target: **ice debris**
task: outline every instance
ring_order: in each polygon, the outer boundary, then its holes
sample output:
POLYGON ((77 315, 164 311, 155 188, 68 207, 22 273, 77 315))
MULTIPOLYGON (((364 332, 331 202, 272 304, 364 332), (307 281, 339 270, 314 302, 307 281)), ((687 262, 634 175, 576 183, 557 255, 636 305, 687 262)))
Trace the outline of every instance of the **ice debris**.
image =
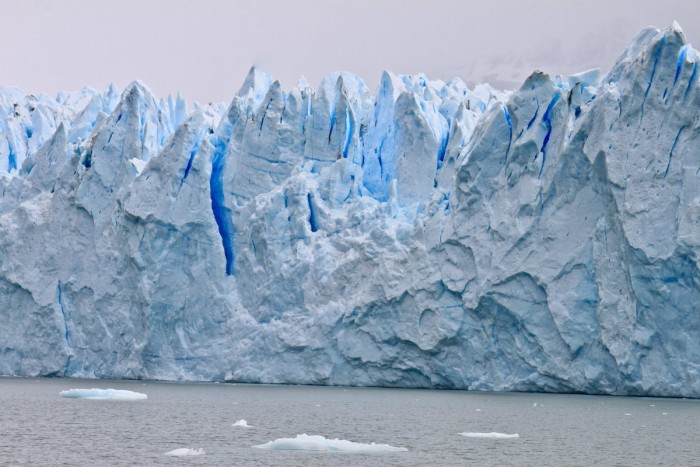
POLYGON ((99 400, 109 400, 128 401, 143 400, 147 399, 147 395, 142 393, 135 392, 127 390, 105 389, 92 388, 90 389, 81 389, 77 388, 63 391, 60 392, 60 396, 64 398, 99 400))
POLYGON ((205 453, 204 449, 198 448, 180 448, 164 453, 164 455, 169 456, 180 457, 193 456, 204 455, 205 453))
POLYGON ((519 434, 510 434, 495 432, 462 432, 464 433, 459 433, 460 435, 471 438, 479 438, 500 439, 507 439, 520 438, 519 434))
POLYGON ((319 435, 313 435, 301 434, 293 438, 281 438, 264 444, 253 446, 254 448, 272 450, 314 451, 345 452, 404 452, 409 450, 404 447, 396 447, 386 444, 377 444, 373 442, 368 444, 338 439, 328 439, 319 435))

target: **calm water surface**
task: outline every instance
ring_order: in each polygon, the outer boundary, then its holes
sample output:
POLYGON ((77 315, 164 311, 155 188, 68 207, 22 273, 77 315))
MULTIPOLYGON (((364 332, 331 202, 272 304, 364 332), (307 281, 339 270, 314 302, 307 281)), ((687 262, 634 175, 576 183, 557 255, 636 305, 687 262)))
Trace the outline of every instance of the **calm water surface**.
POLYGON ((64 379, 28 379, 0 378, 0 465, 256 465, 285 466, 342 465, 452 466, 471 465, 700 465, 700 401, 692 400, 590 396, 357 388, 103 381, 64 379), (348 453, 265 451, 251 446, 303 433, 366 443, 384 443, 408 448, 408 452, 384 453, 348 453), (148 394, 148 400, 128 402, 66 399, 59 397, 60 390, 91 387, 125 389, 148 394), (482 439, 459 436, 459 432, 484 432, 519 433, 520 439, 482 439), (184 448, 204 448, 204 456, 175 458, 163 455, 170 450, 184 448), (231 427, 238 419, 246 419, 252 428, 231 427))

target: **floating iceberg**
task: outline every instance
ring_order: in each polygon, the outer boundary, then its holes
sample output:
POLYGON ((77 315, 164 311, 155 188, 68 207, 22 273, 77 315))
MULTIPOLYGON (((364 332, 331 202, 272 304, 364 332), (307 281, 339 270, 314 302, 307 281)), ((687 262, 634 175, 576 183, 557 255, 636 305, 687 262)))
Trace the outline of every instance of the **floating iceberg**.
POLYGON ((191 456, 204 455, 205 453, 204 449, 180 448, 173 450, 166 453, 163 455, 170 456, 180 457, 191 456))
POLYGON ((144 400, 148 398, 146 394, 126 390, 104 389, 91 388, 93 389, 71 389, 60 392, 60 396, 64 398, 86 399, 97 400, 112 400, 127 401, 144 400))
POLYGON ((519 438, 519 434, 509 434, 494 432, 464 432, 459 434, 466 437, 475 438, 480 438, 501 439, 506 439, 519 438))
POLYGON ((665 30, 644 29, 607 73, 591 70, 565 78, 535 71, 518 90, 503 92, 487 86, 384 73, 375 93, 353 73, 331 73, 314 89, 304 80, 290 90, 254 68, 229 105, 187 106, 183 98, 157 99, 142 82, 131 83, 120 96, 114 88, 61 94, 57 99, 25 94, 14 88, 0 88, 0 374, 9 375, 410 387, 700 397, 700 203, 699 58, 676 23, 665 30))
POLYGON ((246 420, 242 419, 237 421, 232 424, 233 427, 241 427, 248 428, 252 427, 252 426, 248 424, 246 420))
POLYGON ((319 435, 313 435, 301 434, 293 438, 281 438, 264 444, 253 446, 255 448, 271 450, 319 451, 346 452, 404 452, 409 450, 403 447, 396 447, 386 444, 378 444, 372 443, 368 444, 360 443, 337 439, 328 439, 319 435))

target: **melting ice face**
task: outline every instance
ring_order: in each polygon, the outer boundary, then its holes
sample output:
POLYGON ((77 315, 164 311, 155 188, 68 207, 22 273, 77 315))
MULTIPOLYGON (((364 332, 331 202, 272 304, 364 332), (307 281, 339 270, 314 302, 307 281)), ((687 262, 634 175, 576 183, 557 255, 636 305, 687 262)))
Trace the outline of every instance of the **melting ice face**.
POLYGON ((700 397, 697 373, 700 288, 699 158, 700 58, 676 24, 665 30, 645 29, 605 76, 593 70, 569 77, 568 83, 537 71, 512 95, 480 85, 470 90, 460 79, 447 83, 385 73, 375 95, 352 73, 331 73, 316 91, 303 82, 288 92, 255 68, 229 106, 200 107, 190 114, 182 98, 160 102, 142 83, 134 82, 120 97, 115 89, 61 95, 56 101, 0 88, 0 249, 0 287, 0 343, 0 374, 205 381, 419 387, 439 386, 456 389, 700 397), (484 357, 499 354, 483 366, 484 357))
POLYGON ((107 389, 90 388, 92 389, 79 389, 75 388, 60 392, 60 396, 66 398, 101 400, 116 400, 125 401, 144 400, 148 398, 146 394, 125 390, 107 389))
POLYGON ((409 450, 403 447, 396 447, 386 444, 379 444, 373 443, 367 444, 337 439, 328 439, 319 435, 313 435, 301 434, 293 438, 282 438, 260 445, 252 446, 255 448, 273 450, 323 451, 334 452, 404 452, 409 450))
POLYGON ((477 432, 464 432, 459 434, 466 437, 475 438, 483 438, 500 439, 519 438, 519 434, 509 434, 494 432, 483 433, 477 432))

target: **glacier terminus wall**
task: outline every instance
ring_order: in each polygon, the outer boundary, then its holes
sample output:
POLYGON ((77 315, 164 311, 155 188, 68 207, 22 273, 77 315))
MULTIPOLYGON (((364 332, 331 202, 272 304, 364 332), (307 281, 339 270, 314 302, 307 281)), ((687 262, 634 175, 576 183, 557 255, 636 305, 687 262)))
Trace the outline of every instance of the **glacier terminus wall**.
POLYGON ((333 73, 314 90, 303 79, 290 92, 254 68, 229 105, 188 106, 182 97, 159 100, 139 81, 120 93, 114 88, 32 97, 15 88, 0 88, 0 375, 10 375, 443 388, 700 397, 700 92, 697 54, 676 24, 666 30, 644 29, 606 75, 594 70, 563 78, 535 71, 517 91, 502 92, 481 84, 470 90, 459 78, 446 82, 385 72, 375 94, 353 73, 333 73))

